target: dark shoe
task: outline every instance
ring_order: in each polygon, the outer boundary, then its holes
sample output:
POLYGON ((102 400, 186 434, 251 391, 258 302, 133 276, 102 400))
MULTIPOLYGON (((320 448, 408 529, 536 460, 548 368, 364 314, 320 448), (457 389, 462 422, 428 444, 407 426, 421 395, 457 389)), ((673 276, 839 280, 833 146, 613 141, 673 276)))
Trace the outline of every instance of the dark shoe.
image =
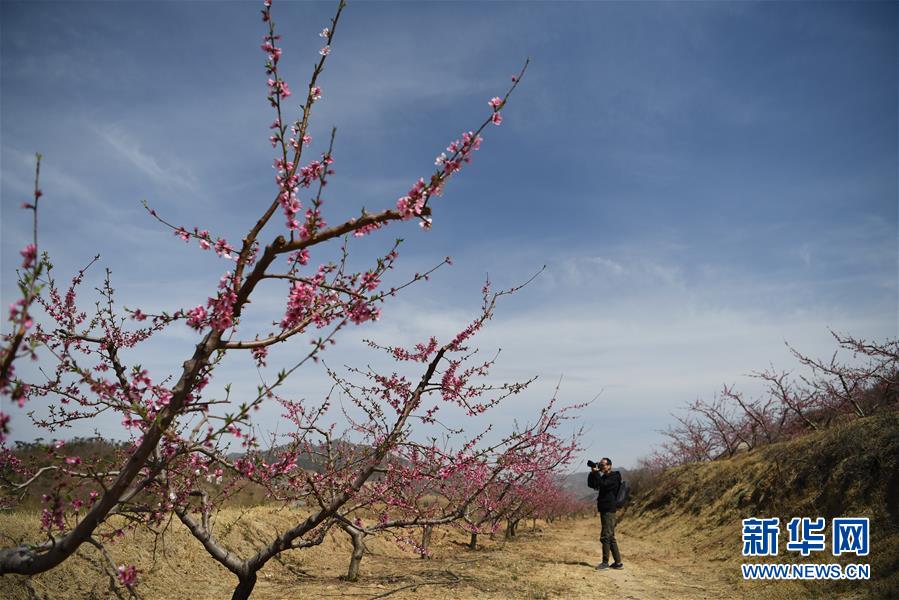
POLYGON ((609 568, 610 565, 606 562, 605 561, 596 566, 596 570, 603 570, 609 568))
POLYGON ((615 569, 622 569, 624 565, 620 562, 616 562, 612 564, 611 563, 610 568, 615 569))

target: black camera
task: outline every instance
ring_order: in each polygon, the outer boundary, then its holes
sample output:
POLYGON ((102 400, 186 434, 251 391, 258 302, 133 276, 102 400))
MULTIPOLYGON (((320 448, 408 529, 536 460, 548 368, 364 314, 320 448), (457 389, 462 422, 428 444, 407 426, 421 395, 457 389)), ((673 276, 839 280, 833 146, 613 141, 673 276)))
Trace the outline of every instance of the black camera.
POLYGON ((597 463, 591 460, 587 460, 587 466, 591 468, 595 468, 599 466, 599 463, 597 463))

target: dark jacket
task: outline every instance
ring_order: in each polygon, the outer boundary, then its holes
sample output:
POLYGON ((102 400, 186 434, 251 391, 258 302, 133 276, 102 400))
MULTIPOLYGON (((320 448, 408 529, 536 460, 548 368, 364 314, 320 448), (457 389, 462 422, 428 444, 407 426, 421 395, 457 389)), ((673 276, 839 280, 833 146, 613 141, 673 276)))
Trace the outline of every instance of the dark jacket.
POLYGON ((594 489, 598 490, 597 505, 599 512, 616 512, 616 500, 621 480, 620 472, 616 471, 610 471, 608 475, 603 476, 600 472, 591 470, 588 476, 588 486, 594 489))

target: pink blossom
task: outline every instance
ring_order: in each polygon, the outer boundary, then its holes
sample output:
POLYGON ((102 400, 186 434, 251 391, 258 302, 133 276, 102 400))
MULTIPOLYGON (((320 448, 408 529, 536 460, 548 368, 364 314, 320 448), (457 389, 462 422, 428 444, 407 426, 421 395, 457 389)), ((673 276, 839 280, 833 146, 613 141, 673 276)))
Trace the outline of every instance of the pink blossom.
POLYGON ((36 248, 34 244, 30 244, 20 251, 20 253, 24 259, 22 266, 23 268, 27 269, 31 267, 36 257, 36 248))
POLYGON ((137 582, 138 571, 135 565, 126 565, 122 564, 117 568, 118 577, 122 584, 128 588, 132 588, 137 582))
POLYGON ((297 325, 304 317, 312 305, 315 299, 315 291, 312 286, 304 282, 294 282, 289 293, 287 308, 286 313, 281 322, 282 329, 288 329, 297 325))
POLYGON ((400 198, 397 202, 396 206, 398 211, 403 215, 403 219, 405 220, 422 214, 423 208, 428 196, 428 188, 423 179, 420 178, 413 186, 410 190, 408 195, 400 198))
POLYGON ((207 318, 207 314, 206 309, 201 305, 199 305, 187 312, 188 317, 187 324, 191 327, 198 330, 201 330, 207 318))
POLYGON ((497 110, 502 107, 503 101, 502 99, 498 97, 493 97, 488 103, 494 110, 497 110))
POLYGON ((254 348, 250 351, 258 367, 266 367, 266 360, 268 353, 267 347, 264 346, 260 347, 254 348))
POLYGON ((290 262, 294 262, 304 266, 308 264, 309 260, 309 254, 308 249, 305 248, 290 255, 290 262))
POLYGON ((320 87, 316 86, 316 87, 311 88, 310 92, 311 98, 315 101, 319 100, 322 96, 322 91, 320 87))
POLYGON ((362 287, 368 291, 372 291, 376 289, 380 284, 380 280, 377 274, 371 271, 365 273, 362 278, 362 287))
POLYGON ((214 249, 216 254, 226 259, 231 259, 234 250, 227 242, 227 241, 221 238, 218 238, 215 244, 214 249))
POLYGON ((267 83, 271 90, 272 95, 286 98, 291 95, 287 82, 279 78, 274 80, 270 78, 267 83))
POLYGON ((232 275, 227 273, 220 279, 219 291, 215 298, 208 298, 207 305, 211 310, 209 321, 210 326, 217 331, 223 332, 233 325, 233 316, 234 304, 237 300, 236 286, 232 280, 232 275))
POLYGON ((17 318, 20 313, 21 307, 24 307, 25 302, 24 299, 20 299, 13 303, 10 303, 9 308, 9 320, 13 321, 17 318))
POLYGON ((268 37, 266 37, 266 42, 260 48, 269 55, 269 59, 274 63, 277 63, 282 53, 282 49, 278 48, 274 46, 268 41, 268 37))
POLYGON ((368 224, 357 229, 353 233, 354 237, 362 237, 382 227, 382 223, 376 223, 378 222, 368 224))
POLYGON ((328 56, 330 52, 330 45, 326 45, 320 49, 319 54, 323 56, 328 56))
POLYGON ((502 117, 500 112, 496 112, 492 114, 491 120, 493 124, 499 126, 502 122, 502 117))
POLYGON ((325 172, 325 165, 322 161, 314 160, 302 168, 301 166, 299 184, 303 187, 309 187, 314 181, 318 181, 325 172))
POLYGON ((348 315, 351 321, 357 325, 370 320, 375 322, 380 316, 380 310, 365 302, 360 300, 352 305, 348 315))
POLYGON ((64 528, 63 512, 61 504, 57 498, 52 509, 44 508, 41 514, 41 528, 50 531, 54 528, 58 528, 61 532, 64 528))

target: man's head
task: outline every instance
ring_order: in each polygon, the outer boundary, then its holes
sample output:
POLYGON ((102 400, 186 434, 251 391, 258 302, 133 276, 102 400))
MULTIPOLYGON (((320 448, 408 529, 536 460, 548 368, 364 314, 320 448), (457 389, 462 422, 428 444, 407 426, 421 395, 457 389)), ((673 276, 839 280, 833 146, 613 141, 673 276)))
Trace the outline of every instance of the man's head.
POLYGON ((607 473, 611 471, 612 463, 611 459, 607 458, 608 457, 603 457, 599 462, 599 470, 604 473, 607 473))

